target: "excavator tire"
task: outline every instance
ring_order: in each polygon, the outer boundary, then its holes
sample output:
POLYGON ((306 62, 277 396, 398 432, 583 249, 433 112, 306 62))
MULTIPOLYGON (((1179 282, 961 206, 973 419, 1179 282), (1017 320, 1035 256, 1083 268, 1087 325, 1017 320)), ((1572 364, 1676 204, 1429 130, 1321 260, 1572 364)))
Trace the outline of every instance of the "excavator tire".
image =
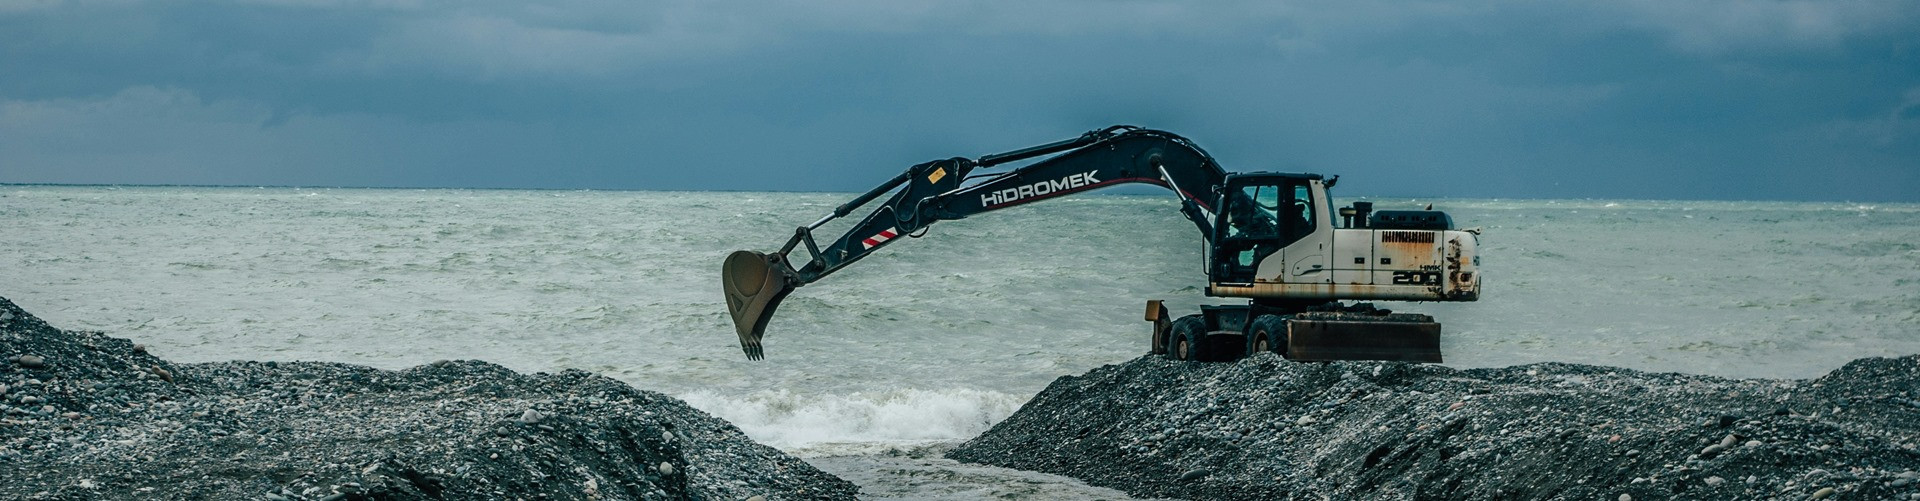
POLYGON ((1199 313, 1182 317, 1174 321, 1169 329, 1168 344, 1166 354, 1169 359, 1187 361, 1194 361, 1199 359, 1203 345, 1202 341, 1206 334, 1206 325, 1204 319, 1199 313))
POLYGON ((1284 356, 1286 352, 1286 341, 1284 337, 1286 332, 1285 317, 1274 315, 1260 315, 1253 321, 1250 334, 1247 338, 1246 355, 1250 356, 1262 352, 1274 352, 1284 356))

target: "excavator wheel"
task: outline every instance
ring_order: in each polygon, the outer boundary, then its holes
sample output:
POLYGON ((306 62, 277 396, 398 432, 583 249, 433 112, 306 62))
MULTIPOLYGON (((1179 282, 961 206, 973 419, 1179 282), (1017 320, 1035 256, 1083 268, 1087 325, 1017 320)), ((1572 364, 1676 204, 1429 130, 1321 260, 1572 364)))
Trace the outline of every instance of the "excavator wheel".
POLYGON ((1285 356, 1285 318, 1277 315, 1260 315, 1253 320, 1251 332, 1247 339, 1246 355, 1250 356, 1263 352, 1273 352, 1285 356))
POLYGON ((1187 361, 1194 361, 1199 359, 1203 345, 1202 341, 1206 334, 1205 321, 1199 313, 1182 317, 1174 321, 1169 329, 1168 344, 1166 354, 1169 359, 1187 361))

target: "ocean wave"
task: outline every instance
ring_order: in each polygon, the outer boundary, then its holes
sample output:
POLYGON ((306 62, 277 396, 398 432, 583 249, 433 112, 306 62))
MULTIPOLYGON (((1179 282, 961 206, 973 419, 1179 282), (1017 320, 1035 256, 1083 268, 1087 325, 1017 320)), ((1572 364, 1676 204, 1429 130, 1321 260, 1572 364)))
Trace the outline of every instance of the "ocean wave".
POLYGON ((891 448, 964 440, 979 434, 1017 410, 1030 397, 973 389, 895 389, 837 394, 797 393, 783 389, 740 395, 728 395, 702 390, 676 396, 693 406, 734 423, 755 440, 800 456, 826 456, 873 453, 891 448))

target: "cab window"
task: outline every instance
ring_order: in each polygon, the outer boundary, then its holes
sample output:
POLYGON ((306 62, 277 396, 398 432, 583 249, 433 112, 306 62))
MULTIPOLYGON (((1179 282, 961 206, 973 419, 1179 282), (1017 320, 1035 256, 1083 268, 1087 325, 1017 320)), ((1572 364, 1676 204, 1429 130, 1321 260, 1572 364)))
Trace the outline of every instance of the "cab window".
POLYGON ((1215 252, 1216 260, 1216 280, 1232 282, 1251 282, 1260 260, 1303 238, 1314 230, 1315 217, 1310 186, 1297 180, 1281 180, 1275 183, 1241 185, 1229 189, 1224 204, 1215 252))

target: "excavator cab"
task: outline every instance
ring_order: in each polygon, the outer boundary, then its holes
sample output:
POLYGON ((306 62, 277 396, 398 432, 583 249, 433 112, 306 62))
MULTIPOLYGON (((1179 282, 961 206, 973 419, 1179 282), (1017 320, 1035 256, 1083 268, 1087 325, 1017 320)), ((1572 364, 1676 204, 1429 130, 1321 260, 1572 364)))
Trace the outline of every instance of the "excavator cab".
POLYGON ((1214 282, 1249 284, 1254 282, 1261 261, 1312 233, 1317 216, 1310 182, 1318 176, 1279 174, 1229 175, 1221 206, 1225 209, 1217 220, 1213 241, 1211 275, 1214 282))

